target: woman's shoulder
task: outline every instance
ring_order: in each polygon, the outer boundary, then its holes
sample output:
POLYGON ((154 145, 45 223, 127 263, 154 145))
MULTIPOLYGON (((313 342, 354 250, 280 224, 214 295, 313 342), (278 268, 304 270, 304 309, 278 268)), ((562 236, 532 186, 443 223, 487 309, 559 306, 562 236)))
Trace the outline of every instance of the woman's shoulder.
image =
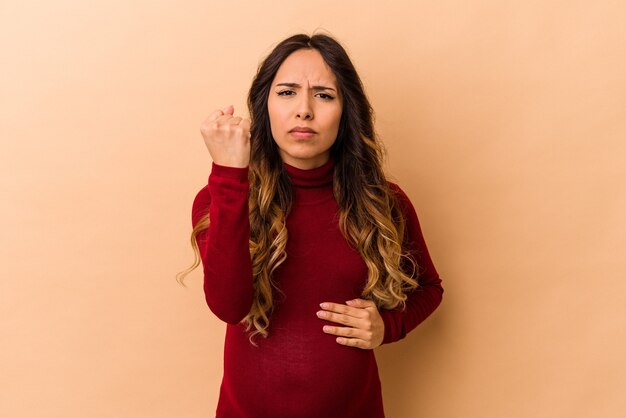
POLYGON ((404 192, 398 184, 390 180, 387 180, 388 187, 389 187, 391 191, 395 193, 399 193, 404 194, 404 192))
POLYGON ((192 225, 195 226, 202 216, 204 216, 208 212, 210 201, 210 197, 209 188, 208 184, 203 187, 197 192, 192 204, 192 225))
POLYGON ((419 224, 419 220, 418 218, 416 209, 413 203, 405 191, 396 183, 388 180, 387 182, 389 186, 390 191, 396 200, 398 206, 406 221, 410 224, 419 224))
POLYGON ((408 205, 412 206, 411 200, 402 188, 396 183, 392 181, 387 180, 388 187, 392 194, 402 205, 404 207, 408 205))

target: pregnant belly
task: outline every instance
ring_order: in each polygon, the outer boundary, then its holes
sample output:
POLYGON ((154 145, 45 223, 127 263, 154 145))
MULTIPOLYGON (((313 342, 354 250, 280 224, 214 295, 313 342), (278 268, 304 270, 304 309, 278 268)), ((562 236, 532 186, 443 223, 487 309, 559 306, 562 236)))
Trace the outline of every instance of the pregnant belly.
POLYGON ((353 416, 348 410, 362 409, 359 403, 376 401, 380 395, 380 381, 373 351, 344 346, 337 343, 334 336, 322 332, 323 322, 315 319, 309 323, 291 324, 288 329, 279 323, 274 324, 273 331, 268 339, 257 338, 258 348, 250 344, 242 326, 229 326, 226 338, 223 391, 227 391, 230 398, 247 406, 257 414, 276 417, 285 416, 311 417, 330 416, 353 416), (341 415, 336 415, 339 411, 343 411, 341 415))

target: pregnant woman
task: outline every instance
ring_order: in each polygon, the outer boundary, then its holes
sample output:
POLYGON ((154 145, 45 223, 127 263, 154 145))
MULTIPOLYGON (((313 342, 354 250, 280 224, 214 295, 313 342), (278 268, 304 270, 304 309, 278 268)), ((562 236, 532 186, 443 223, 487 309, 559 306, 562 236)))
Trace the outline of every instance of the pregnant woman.
POLYGON ((382 148, 373 127, 373 113, 360 79, 344 48, 334 38, 319 33, 310 37, 301 33, 281 41, 260 65, 247 96, 250 119, 236 115, 231 105, 212 112, 201 125, 201 132, 213 162, 207 185, 199 191, 192 205, 192 243, 196 256, 194 264, 179 275, 179 280, 203 263, 205 300, 213 313, 226 323, 223 376, 216 416, 220 418, 384 418, 380 379, 373 348, 400 340, 430 315, 440 304, 443 292, 439 275, 431 261, 414 207, 400 186, 387 180, 382 170, 382 148))

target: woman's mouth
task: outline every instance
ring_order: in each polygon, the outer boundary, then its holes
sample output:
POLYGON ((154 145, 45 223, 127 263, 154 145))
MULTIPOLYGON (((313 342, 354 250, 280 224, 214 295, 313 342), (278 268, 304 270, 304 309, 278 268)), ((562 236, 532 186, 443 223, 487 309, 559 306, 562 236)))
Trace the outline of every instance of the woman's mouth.
POLYGON ((312 129, 308 127, 304 126, 297 126, 293 128, 288 132, 292 135, 292 136, 298 139, 306 139, 310 138, 317 133, 312 129))
POLYGON ((293 130, 289 132, 292 136, 298 139, 307 139, 312 137, 316 134, 314 132, 310 131, 293 130))

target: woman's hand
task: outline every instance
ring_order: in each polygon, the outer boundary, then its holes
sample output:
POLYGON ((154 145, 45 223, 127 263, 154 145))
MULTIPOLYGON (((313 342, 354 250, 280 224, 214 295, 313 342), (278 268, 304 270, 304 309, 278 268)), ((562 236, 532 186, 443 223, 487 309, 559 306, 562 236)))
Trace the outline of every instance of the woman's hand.
POLYGON ((250 156, 250 119, 233 116, 234 108, 230 105, 223 109, 214 111, 202 122, 200 130, 212 159, 216 164, 225 166, 236 167, 248 167, 250 156))
POLYGON ((339 344, 365 349, 372 349, 382 344, 384 337, 384 323, 374 302, 362 299, 356 299, 346 302, 347 305, 325 302, 321 304, 322 310, 317 312, 318 317, 329 321, 339 323, 347 326, 336 326, 324 325, 323 331, 330 334, 339 336, 336 340, 339 344))

